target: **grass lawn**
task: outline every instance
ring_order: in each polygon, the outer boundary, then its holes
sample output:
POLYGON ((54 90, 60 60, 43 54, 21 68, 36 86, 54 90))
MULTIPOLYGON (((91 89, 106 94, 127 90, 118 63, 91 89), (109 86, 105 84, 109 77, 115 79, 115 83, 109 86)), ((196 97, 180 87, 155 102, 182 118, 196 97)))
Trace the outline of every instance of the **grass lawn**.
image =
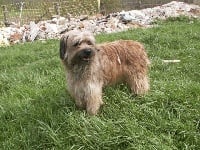
POLYGON ((89 116, 83 111, 78 110, 71 98, 66 90, 65 73, 59 58, 59 40, 49 40, 44 43, 39 41, 33 43, 29 43, 4 48, 0 48, 0 149, 5 150, 27 150, 44 149, 69 150, 67 149, 82 150, 94 149, 97 150, 108 149, 118 150, 116 149, 168 150, 196 150, 200 149, 200 20, 189 20, 185 18, 179 18, 177 19, 170 19, 165 22, 160 22, 158 27, 147 29, 136 29, 125 32, 112 34, 103 34, 96 37, 98 43, 122 39, 132 39, 144 43, 151 61, 150 75, 151 85, 151 91, 143 97, 133 97, 126 86, 122 85, 114 87, 109 87, 105 89, 103 99, 106 104, 102 109, 98 116, 89 116), (179 63, 163 63, 162 59, 177 59, 182 61, 179 63))

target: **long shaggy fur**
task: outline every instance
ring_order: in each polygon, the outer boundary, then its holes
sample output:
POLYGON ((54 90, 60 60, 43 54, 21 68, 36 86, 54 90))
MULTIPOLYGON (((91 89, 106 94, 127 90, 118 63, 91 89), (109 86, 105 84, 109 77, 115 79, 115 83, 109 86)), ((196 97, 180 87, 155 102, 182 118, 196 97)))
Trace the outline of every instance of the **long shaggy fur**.
POLYGON ((138 95, 146 93, 149 90, 148 71, 149 60, 142 44, 131 40, 121 40, 113 42, 96 45, 94 37, 91 33, 85 32, 74 31, 70 31, 64 35, 61 39, 60 44, 60 57, 66 69, 67 79, 67 83, 68 89, 70 93, 75 100, 77 106, 81 108, 86 109, 89 114, 96 115, 101 105, 103 105, 102 96, 102 88, 108 85, 119 83, 125 83, 129 86, 133 93, 138 95))

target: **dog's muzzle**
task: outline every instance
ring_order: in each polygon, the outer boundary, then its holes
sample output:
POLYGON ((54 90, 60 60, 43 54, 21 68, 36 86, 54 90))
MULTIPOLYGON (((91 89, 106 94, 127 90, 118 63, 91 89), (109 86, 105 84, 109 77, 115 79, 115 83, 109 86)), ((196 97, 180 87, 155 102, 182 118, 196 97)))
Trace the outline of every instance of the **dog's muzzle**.
POLYGON ((79 56, 80 59, 84 61, 89 61, 94 54, 95 53, 91 50, 93 49, 87 48, 89 49, 84 49, 80 51, 79 56))

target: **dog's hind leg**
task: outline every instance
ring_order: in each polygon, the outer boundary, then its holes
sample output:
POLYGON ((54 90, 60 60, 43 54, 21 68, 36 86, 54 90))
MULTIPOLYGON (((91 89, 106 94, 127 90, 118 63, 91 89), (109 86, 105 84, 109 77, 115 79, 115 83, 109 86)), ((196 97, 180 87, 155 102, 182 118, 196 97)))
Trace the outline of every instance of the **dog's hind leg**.
POLYGON ((147 92, 149 89, 149 81, 147 76, 143 74, 137 73, 138 74, 133 74, 129 75, 129 77, 127 79, 127 83, 130 87, 132 92, 137 95, 142 95, 146 93, 147 93, 147 92))

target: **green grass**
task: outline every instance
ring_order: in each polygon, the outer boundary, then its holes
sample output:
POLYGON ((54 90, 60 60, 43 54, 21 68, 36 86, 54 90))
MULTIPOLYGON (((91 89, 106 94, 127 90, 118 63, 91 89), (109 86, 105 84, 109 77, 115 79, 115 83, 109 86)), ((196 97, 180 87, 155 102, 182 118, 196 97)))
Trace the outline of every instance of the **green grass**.
POLYGON ((105 89, 103 99, 106 104, 102 109, 98 116, 89 116, 83 111, 78 110, 71 98, 66 90, 65 73, 59 58, 59 41, 55 40, 50 40, 45 43, 38 41, 33 43, 29 43, 4 48, 0 48, 0 149, 5 150, 17 150, 54 149, 58 150, 69 149, 96 149, 111 149, 115 150, 120 149, 151 150, 155 149, 162 150, 172 150, 177 149, 184 150, 196 150, 200 149, 200 20, 191 20, 180 18, 182 19, 169 19, 168 21, 159 23, 160 24, 157 28, 131 30, 126 32, 105 35, 103 34, 96 37, 98 43, 120 39, 132 39, 144 43, 151 61, 150 75, 151 85, 151 91, 143 97, 133 97, 126 86, 120 85, 116 87, 109 87, 105 89), (163 63, 162 59, 180 59, 181 63, 163 63))

